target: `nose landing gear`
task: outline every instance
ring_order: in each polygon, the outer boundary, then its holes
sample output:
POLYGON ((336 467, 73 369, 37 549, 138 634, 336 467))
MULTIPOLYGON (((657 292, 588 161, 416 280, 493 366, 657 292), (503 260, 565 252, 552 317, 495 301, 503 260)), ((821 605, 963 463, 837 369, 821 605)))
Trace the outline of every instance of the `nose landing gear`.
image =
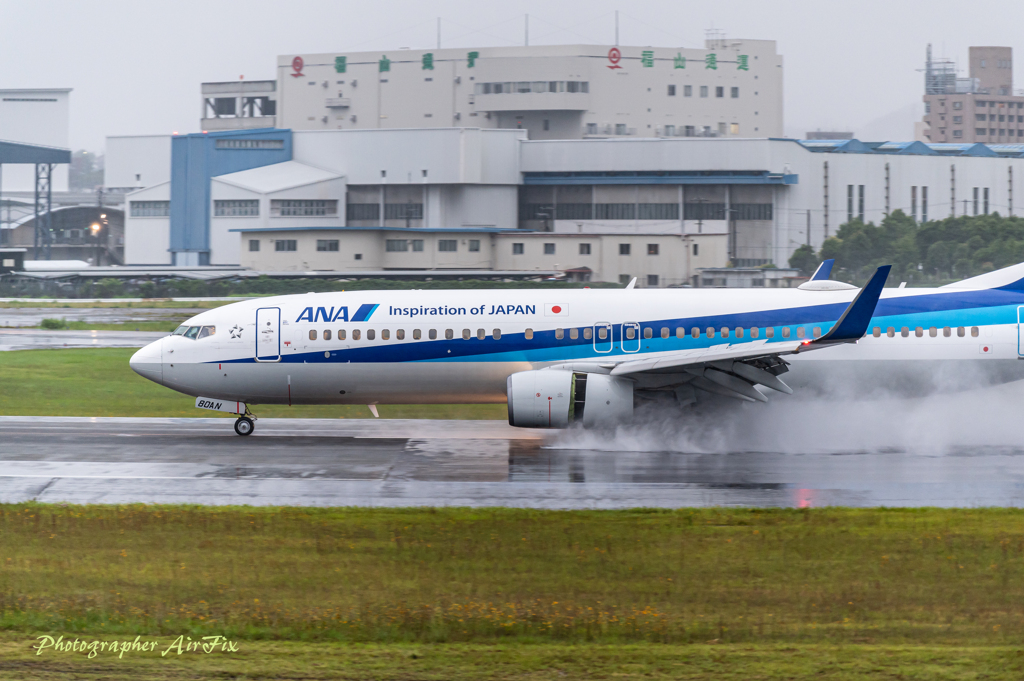
POLYGON ((255 427, 254 422, 257 418, 249 411, 248 406, 246 406, 245 413, 236 420, 234 424, 234 429, 237 435, 242 436, 248 436, 253 432, 255 427))

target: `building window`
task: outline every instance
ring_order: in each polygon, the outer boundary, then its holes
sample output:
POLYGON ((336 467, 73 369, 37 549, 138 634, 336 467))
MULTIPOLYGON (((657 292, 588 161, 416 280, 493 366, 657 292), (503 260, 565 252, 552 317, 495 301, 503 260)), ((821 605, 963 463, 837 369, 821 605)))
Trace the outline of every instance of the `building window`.
POLYGON ((698 257, 699 253, 699 244, 694 243, 696 244, 693 244, 693 255, 698 257))
POLYGON ((415 219, 419 220, 423 218, 423 203, 417 203, 407 202, 405 203, 385 204, 385 220, 392 220, 415 219))
POLYGON ((468 247, 469 252, 480 252, 480 240, 469 240, 468 247))
POLYGON ((715 88, 716 92, 716 98, 723 98, 724 96, 724 87, 722 86, 718 86, 715 88))
MULTIPOLYGON (((280 139, 217 139, 215 145, 215 149, 284 149, 284 140, 280 139)), ((234 105, 232 104, 230 113, 234 115, 234 105)), ((222 115, 218 110, 218 114, 222 115)))
POLYGON ((591 255, 591 243, 579 243, 579 255, 591 255))
POLYGON ((733 135, 738 135, 739 133, 739 124, 737 123, 731 123, 730 126, 730 134, 733 135))
POLYGON ((675 96, 676 94, 676 85, 672 84, 670 84, 666 87, 668 87, 668 96, 675 96))
POLYGON ((337 216, 337 200, 271 200, 271 206, 270 210, 272 216, 337 216))
POLYGON ((911 215, 912 219, 916 222, 917 218, 917 187, 912 185, 911 190, 911 215))
POLYGON ((438 250, 441 252, 457 252, 457 240, 453 239, 442 239, 438 241, 438 250))
POLYGON ((629 284, 632 278, 630 274, 619 274, 619 283, 624 285, 629 284))
POLYGON ((700 86, 700 97, 703 98, 707 98, 708 96, 708 86, 700 86))
POLYGON ((424 252, 424 239, 415 239, 411 241, 412 245, 412 252, 424 252))
POLYGON ((650 255, 655 255, 653 256, 659 255, 659 244, 647 244, 647 254, 650 255))
POLYGON ((636 219, 636 203, 600 203, 595 205, 595 219, 604 220, 631 220, 636 219))
POLYGON ((353 255, 354 259, 355 260, 362 260, 362 255, 361 253, 357 253, 353 255))
POLYGON ((619 243, 619 255, 631 255, 631 245, 627 243, 619 243))
POLYGON ((962 116, 953 116, 953 120, 952 118, 954 124, 960 124, 964 121, 962 116))
POLYGON ((317 240, 317 252, 337 252, 339 249, 339 240, 317 240))
POLYGON ((543 247, 543 251, 545 255, 555 255, 555 243, 544 243, 543 247))
POLYGON ((615 124, 615 135, 627 135, 627 128, 626 124, 620 123, 615 124))
POLYGON ((976 120, 981 121, 983 122, 987 120, 987 115, 984 113, 977 113, 976 116, 976 120))
POLYGON ((386 239, 386 252, 408 252, 409 244, 408 240, 402 239, 386 239))
POLYGON ((731 98, 739 98, 739 87, 731 87, 730 94, 731 94, 731 98))
POLYGON ((985 215, 989 215, 989 188, 983 188, 983 212, 985 215))
POLYGON ((586 123, 586 135, 594 135, 598 134, 597 123, 586 123))
POLYGON ((380 221, 380 203, 369 203, 361 204, 347 204, 346 209, 346 217, 348 221, 380 221))
POLYGON ((684 85, 683 90, 683 96, 686 97, 692 97, 692 86, 690 85, 684 85))
POLYGON ((963 103, 959 101, 956 101, 952 103, 952 108, 955 110, 961 110, 963 105, 963 103))
POLYGON ((921 186, 921 205, 922 209, 921 214, 921 222, 927 222, 928 218, 928 186, 921 186))
POLYGON ((849 222, 853 220, 854 212, 854 185, 848 185, 847 190, 847 209, 848 217, 847 221, 849 222))
POLYGON ((170 201, 130 201, 130 217, 169 217, 169 211, 170 201))
POLYGON ((656 274, 648 274, 647 277, 647 287, 657 287, 659 284, 659 276, 656 274))
POLYGON ((675 136, 676 132, 676 125, 664 125, 664 135, 670 137, 675 136))
POLYGON ((275 251, 280 252, 292 252, 297 251, 297 240, 275 240, 275 251))
POLYGON ((862 223, 865 219, 865 185, 858 185, 858 218, 862 223))
POLYGON ((745 220, 773 220, 773 207, 771 203, 733 203, 730 208, 733 212, 734 219, 738 221, 745 220))
POLYGON ((512 255, 522 255, 524 252, 524 243, 512 243, 512 255))
POLYGON ((986 135, 987 128, 976 128, 975 130, 975 134, 979 136, 983 136, 986 135))
POLYGON ((977 216, 979 211, 979 188, 974 186, 973 191, 973 198, 972 205, 973 215, 977 216))
POLYGON ((214 200, 214 216, 218 217, 231 216, 259 216, 259 200, 214 200))
POLYGON ((954 130, 953 131, 953 138, 962 138, 962 130, 956 129, 954 130))
POLYGON ((260 241, 256 239, 250 239, 248 243, 249 247, 248 248, 249 252, 260 252, 260 241))

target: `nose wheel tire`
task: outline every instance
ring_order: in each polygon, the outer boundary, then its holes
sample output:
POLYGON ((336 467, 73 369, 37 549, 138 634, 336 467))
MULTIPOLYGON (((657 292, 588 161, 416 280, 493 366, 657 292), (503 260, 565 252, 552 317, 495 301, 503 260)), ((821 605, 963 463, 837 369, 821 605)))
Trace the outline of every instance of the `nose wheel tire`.
POLYGON ((254 431, 254 421, 247 417, 243 416, 237 419, 234 425, 235 432, 240 436, 248 436, 254 431))

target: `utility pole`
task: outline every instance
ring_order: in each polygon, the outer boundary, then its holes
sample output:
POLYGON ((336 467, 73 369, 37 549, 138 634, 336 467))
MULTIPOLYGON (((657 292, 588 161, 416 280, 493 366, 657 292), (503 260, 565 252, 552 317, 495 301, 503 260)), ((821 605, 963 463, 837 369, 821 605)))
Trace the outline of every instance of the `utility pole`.
POLYGON ((807 246, 811 246, 811 212, 809 208, 807 211, 807 217, 806 238, 807 246))

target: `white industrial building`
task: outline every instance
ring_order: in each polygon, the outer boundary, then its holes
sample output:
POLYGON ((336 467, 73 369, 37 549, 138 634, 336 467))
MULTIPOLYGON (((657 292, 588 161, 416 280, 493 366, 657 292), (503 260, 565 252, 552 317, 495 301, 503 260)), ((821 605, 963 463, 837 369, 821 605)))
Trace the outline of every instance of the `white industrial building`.
POLYGON ((897 208, 921 221, 955 215, 994 212, 1014 214, 1014 198, 1024 196, 1024 147, 772 139, 650 138, 531 140, 523 130, 439 128, 412 130, 293 131, 273 129, 176 136, 158 144, 151 138, 115 138, 108 149, 126 158, 110 158, 107 182, 112 186, 130 186, 143 162, 151 183, 127 196, 126 255, 127 264, 240 265, 263 271, 498 270, 561 270, 574 279, 615 282, 637 276, 640 285, 665 286, 693 283, 701 268, 785 265, 793 250, 807 242, 816 247, 852 218, 875 223, 897 208), (154 149, 167 149, 162 159, 153 159, 154 149), (147 159, 133 159, 133 144, 147 159))
POLYGON ((203 83, 203 131, 276 127, 297 130, 333 130, 456 127, 527 130, 531 139, 572 139, 615 136, 638 137, 769 137, 783 134, 783 64, 774 41, 713 39, 700 48, 587 45, 536 46, 279 55, 274 80, 203 83))
MULTIPOLYGON (((71 89, 59 88, 41 89, 0 89, 0 140, 67 149, 69 145, 69 127, 70 123, 69 102, 71 89)), ((34 191, 36 185, 35 170, 31 164, 4 165, 0 179, 0 192, 18 193, 34 191)), ((54 166, 51 190, 57 192, 68 192, 68 166, 62 164, 54 166)))

